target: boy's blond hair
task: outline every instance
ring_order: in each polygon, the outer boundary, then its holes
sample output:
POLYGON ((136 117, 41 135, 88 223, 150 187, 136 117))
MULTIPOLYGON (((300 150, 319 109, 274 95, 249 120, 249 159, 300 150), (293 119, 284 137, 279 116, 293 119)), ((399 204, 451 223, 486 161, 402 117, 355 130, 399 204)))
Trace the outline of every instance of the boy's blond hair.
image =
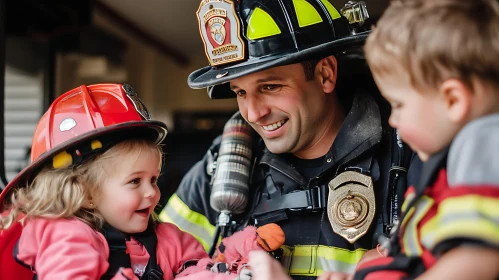
POLYGON ((421 89, 430 88, 437 89, 442 82, 450 78, 459 79, 469 87, 473 89, 473 82, 475 78, 497 87, 499 83, 499 7, 497 0, 402 0, 392 2, 379 21, 369 36, 364 48, 369 66, 375 76, 405 74, 413 86, 421 89))
MULTIPOLYGON (((99 198, 106 174, 106 170, 110 170, 109 164, 119 156, 127 156, 132 163, 141 153, 148 151, 159 154, 160 160, 160 170, 162 165, 162 150, 160 146, 148 140, 142 139, 130 139, 118 143, 93 159, 78 166, 58 169, 46 167, 40 171, 26 188, 20 188, 12 195, 9 215, 1 219, 0 229, 8 228, 20 213, 25 214, 24 220, 35 217, 52 219, 63 218, 77 218, 97 230, 101 229, 105 221, 96 209, 87 205, 90 198, 99 198)), ((159 220, 154 213, 152 217, 154 221, 159 220)))

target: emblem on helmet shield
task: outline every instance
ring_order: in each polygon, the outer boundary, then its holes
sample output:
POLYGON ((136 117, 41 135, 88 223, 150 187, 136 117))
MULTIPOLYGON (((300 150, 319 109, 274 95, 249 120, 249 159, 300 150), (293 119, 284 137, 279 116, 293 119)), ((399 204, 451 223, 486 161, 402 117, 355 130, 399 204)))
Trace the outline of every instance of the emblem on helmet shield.
POLYGON ((222 45, 224 42, 226 38, 225 20, 224 19, 219 17, 216 17, 212 19, 214 20, 208 22, 208 24, 210 29, 210 33, 212 38, 218 45, 222 45))
POLYGON ((211 65, 220 65, 244 59, 244 43, 240 35, 240 23, 235 11, 234 2, 230 0, 203 0, 200 4, 197 14, 199 24, 199 28, 205 47, 205 51, 211 65))
POLYGON ((144 104, 138 97, 134 89, 129 85, 125 83, 125 84, 121 85, 126 94, 129 99, 130 99, 134 106, 136 111, 146 120, 150 120, 151 118, 150 114, 148 110, 144 104))

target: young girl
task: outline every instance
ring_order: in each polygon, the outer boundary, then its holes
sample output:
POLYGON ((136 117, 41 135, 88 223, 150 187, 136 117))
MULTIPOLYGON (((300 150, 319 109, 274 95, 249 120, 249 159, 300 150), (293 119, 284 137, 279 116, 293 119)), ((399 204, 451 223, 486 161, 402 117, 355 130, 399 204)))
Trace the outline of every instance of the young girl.
MULTIPOLYGON (((103 84, 77 87, 56 99, 41 119, 35 131, 32 146, 32 163, 10 182, 0 196, 0 200, 8 210, 2 216, 0 228, 7 233, 12 225, 22 224, 22 232, 14 250, 14 257, 36 274, 37 279, 100 279, 125 276, 129 278, 142 277, 146 279, 172 279, 190 261, 208 257, 203 247, 190 235, 181 231, 172 224, 158 223, 154 211, 160 197, 157 181, 162 165, 162 153, 159 145, 167 133, 165 124, 151 120, 148 112, 129 85, 103 84)), ((3 270, 12 269, 4 266, 3 270)))

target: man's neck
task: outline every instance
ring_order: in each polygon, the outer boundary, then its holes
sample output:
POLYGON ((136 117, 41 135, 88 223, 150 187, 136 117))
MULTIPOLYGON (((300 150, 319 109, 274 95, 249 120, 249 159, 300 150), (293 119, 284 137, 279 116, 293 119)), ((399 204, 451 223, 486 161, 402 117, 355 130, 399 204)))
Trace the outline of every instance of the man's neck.
POLYGON ((298 152, 293 153, 293 155, 299 158, 306 159, 311 159, 318 158, 324 156, 328 152, 332 145, 345 119, 345 110, 335 97, 335 99, 330 106, 331 110, 326 119, 323 123, 324 125, 317 128, 317 132, 321 132, 320 136, 317 139, 311 146, 304 149, 298 152))

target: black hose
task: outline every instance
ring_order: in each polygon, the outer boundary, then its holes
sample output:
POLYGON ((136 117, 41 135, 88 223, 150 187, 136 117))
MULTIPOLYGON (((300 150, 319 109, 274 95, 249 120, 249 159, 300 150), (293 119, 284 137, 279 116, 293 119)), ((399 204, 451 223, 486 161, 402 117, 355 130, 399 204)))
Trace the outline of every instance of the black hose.
POLYGON ((221 227, 218 225, 217 224, 213 241, 209 251, 208 254, 210 258, 214 255, 218 241, 221 231, 221 227))

